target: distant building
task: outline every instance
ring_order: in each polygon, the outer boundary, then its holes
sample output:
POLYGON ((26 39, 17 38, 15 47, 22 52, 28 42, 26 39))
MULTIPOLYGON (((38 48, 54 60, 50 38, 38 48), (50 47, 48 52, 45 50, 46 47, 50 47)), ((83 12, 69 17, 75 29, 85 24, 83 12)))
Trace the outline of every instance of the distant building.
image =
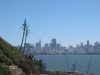
POLYGON ((37 41, 36 45, 36 48, 39 48, 39 43, 37 41))
POLYGON ((34 44, 30 45, 33 47, 34 47, 34 44))
POLYGON ((41 40, 40 38, 39 43, 37 41, 36 46, 37 48, 41 49, 41 40))
POLYGON ((76 47, 77 48, 80 46, 77 44, 76 47))
POLYGON ((68 46, 67 49, 68 51, 68 46))
POLYGON ((52 48, 53 50, 56 49, 56 39, 52 39, 52 48))
POLYGON ((50 49, 52 49, 52 43, 50 43, 50 49))
POLYGON ((83 41, 81 44, 81 48, 83 48, 83 41))
POLYGON ((19 45, 17 47, 19 50, 21 46, 19 45))
POLYGON ((64 50, 64 48, 65 47, 61 46, 61 50, 64 50))
MULTIPOLYGON (((30 43, 26 43, 26 47, 31 47, 31 44, 30 43)), ((24 44, 25 46, 25 43, 24 44)))
POLYGON ((96 41, 95 44, 95 46, 98 46, 99 44, 100 43, 96 41))
POLYGON ((57 51, 58 50, 61 50, 61 44, 59 42, 56 46, 57 51))
POLYGON ((65 45, 64 47, 63 47, 65 51, 66 49, 65 45))
POLYGON ((87 46, 89 49, 89 39, 87 42, 87 46))
POLYGON ((72 50, 73 50, 73 46, 69 46, 69 49, 72 50))
POLYGON ((39 49, 41 49, 41 38, 39 41, 39 49))
POLYGON ((47 42, 45 45, 46 50, 47 49, 48 49, 49 46, 47 42))

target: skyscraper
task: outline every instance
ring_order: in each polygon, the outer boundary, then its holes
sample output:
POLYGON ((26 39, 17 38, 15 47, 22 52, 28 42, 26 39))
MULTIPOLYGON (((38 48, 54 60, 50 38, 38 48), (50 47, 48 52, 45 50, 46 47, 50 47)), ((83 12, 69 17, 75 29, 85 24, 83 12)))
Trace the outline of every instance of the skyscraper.
POLYGON ((77 44, 76 47, 77 48, 80 46, 77 44))
POLYGON ((83 41, 81 44, 81 49, 83 46, 83 41))
POLYGON ((41 49, 41 40, 40 38, 39 43, 37 41, 36 46, 37 48, 41 49))
POLYGON ((57 51, 58 50, 61 50, 61 44, 59 42, 56 46, 57 51))
POLYGON ((87 42, 87 47, 89 47, 89 39, 87 42))
POLYGON ((50 49, 52 49, 52 43, 50 43, 50 49))
POLYGON ((36 45, 36 48, 39 48, 39 43, 37 41, 36 45))
POLYGON ((39 49, 41 49, 41 38, 39 41, 39 49))
POLYGON ((56 49, 56 39, 52 39, 52 49, 56 49))
POLYGON ((46 50, 47 49, 48 49, 49 46, 47 42, 45 45, 46 50))

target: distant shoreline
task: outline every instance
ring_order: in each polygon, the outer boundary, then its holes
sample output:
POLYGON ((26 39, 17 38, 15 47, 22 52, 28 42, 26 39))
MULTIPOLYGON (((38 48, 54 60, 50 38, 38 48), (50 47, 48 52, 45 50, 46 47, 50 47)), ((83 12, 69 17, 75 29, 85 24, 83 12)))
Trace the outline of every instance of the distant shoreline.
MULTIPOLYGON (((65 54, 68 55, 100 55, 100 54, 65 54)), ((63 54, 34 54, 37 55, 65 55, 63 54)))

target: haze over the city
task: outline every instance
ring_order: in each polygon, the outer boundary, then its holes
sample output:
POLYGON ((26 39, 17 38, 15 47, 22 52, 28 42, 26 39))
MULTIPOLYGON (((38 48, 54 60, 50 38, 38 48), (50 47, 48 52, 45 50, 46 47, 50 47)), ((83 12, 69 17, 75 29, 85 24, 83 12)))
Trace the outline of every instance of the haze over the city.
POLYGON ((22 40, 23 34, 22 24, 23 24, 26 17, 27 26, 28 24, 30 31, 31 29, 29 36, 28 34, 26 42, 29 43, 34 44, 39 41, 40 37, 41 39, 41 44, 43 47, 45 43, 51 43, 51 41, 53 38, 57 39, 57 43, 59 43, 63 46, 69 47, 69 45, 76 47, 76 44, 80 44, 82 41, 84 45, 85 44, 87 43, 87 40, 89 40, 90 44, 95 45, 93 44, 97 41, 100 42, 100 0, 29 0, 31 1, 25 0, 17 0, 15 1, 11 0, 3 1, 5 0, 0 0, 0 36, 5 40, 15 46, 20 45, 22 40))

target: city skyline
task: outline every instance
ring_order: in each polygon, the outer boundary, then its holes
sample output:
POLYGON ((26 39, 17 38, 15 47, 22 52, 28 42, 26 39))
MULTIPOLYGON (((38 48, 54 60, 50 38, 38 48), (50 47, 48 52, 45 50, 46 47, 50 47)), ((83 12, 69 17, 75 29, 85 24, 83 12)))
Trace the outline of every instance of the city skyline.
MULTIPOLYGON (((90 44, 91 45, 94 46, 98 43, 100 42, 96 41, 95 41, 93 45, 91 44, 89 40, 87 40, 85 45, 83 42, 82 42, 78 44, 76 44, 76 46, 71 45, 67 46, 63 46, 61 43, 56 41, 55 45, 57 45, 55 46, 59 45, 63 47, 67 47, 66 48, 68 47, 69 49, 69 46, 73 46, 73 48, 76 48, 78 46, 79 48, 79 46, 83 47, 83 46, 87 45, 88 48, 90 44)), ((31 43, 27 42, 26 44, 34 45, 34 47, 40 47, 38 48, 43 47, 46 45, 49 46, 51 45, 52 47, 52 43, 53 41, 51 40, 56 40, 58 39, 54 38, 50 40, 52 41, 49 43, 45 42, 47 43, 44 43, 44 45, 41 45, 41 39, 39 39, 39 41, 33 44, 34 43, 31 43)), ((17 44, 16 46, 18 46, 17 44)))
MULTIPOLYGON (((59 43, 56 42, 56 39, 51 39, 51 43, 45 43, 45 45, 43 46, 41 46, 41 41, 40 43, 41 40, 38 41, 40 42, 36 42, 36 45, 31 45, 30 43, 26 43, 26 48, 25 52, 29 54, 30 54, 30 53, 34 55, 34 54, 37 55, 56 55, 61 54, 59 55, 66 54, 78 54, 85 55, 83 54, 88 55, 86 54, 90 55, 93 54, 91 55, 95 55, 96 53, 96 55, 100 54, 100 43, 96 41, 94 44, 94 46, 89 43, 89 40, 87 40, 87 44, 84 45, 83 43, 79 44, 76 44, 76 47, 74 47, 71 45, 68 47, 63 46, 59 43)), ((21 46, 19 45, 17 46, 18 50, 21 46)), ((22 47, 22 51, 20 52, 23 52, 24 48, 25 47, 22 47)))
POLYGON ((28 25, 30 30, 30 34, 27 37, 26 42, 28 43, 35 44, 41 37, 41 46, 44 46, 45 43, 51 43, 51 39, 54 38, 58 39, 56 41, 62 45, 63 46, 69 47, 69 45, 74 45, 72 46, 76 47, 76 44, 80 44, 82 41, 84 45, 85 44, 86 44, 88 39, 93 46, 96 41, 100 42, 100 7, 100 0, 72 0, 74 1, 66 0, 62 0, 64 1, 58 0, 47 0, 39 1, 41 0, 33 1, 34 0, 28 1, 23 1, 25 0, 17 1, 19 0, 15 1, 12 0, 8 1, 0 0, 0 11, 1 9, 0 16, 0 36, 5 40, 11 44, 16 46, 21 44, 22 39, 23 35, 22 24, 24 23, 25 17, 26 19, 27 25, 28 25))

